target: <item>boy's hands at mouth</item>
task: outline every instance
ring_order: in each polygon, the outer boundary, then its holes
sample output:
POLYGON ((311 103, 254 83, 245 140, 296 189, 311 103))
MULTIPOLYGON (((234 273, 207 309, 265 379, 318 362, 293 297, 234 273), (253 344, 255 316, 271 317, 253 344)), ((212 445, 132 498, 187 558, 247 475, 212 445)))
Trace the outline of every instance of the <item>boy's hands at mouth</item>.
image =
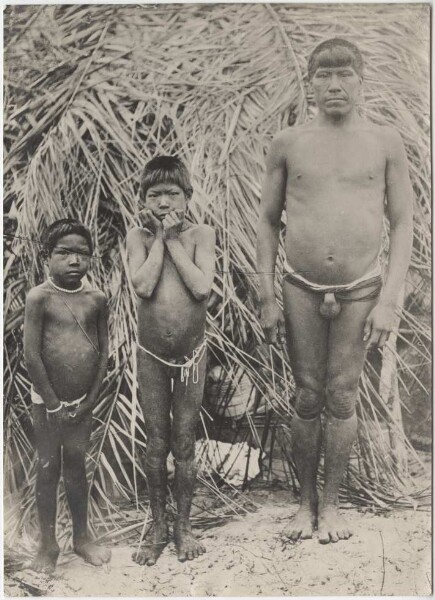
POLYGON ((153 213, 150 209, 144 209, 138 213, 139 222, 141 226, 148 229, 156 234, 163 233, 163 227, 162 223, 153 213))
POLYGON ((179 234, 181 231, 184 220, 184 210, 174 210, 165 216, 162 222, 163 226, 163 237, 165 241, 168 241, 178 239, 179 234))

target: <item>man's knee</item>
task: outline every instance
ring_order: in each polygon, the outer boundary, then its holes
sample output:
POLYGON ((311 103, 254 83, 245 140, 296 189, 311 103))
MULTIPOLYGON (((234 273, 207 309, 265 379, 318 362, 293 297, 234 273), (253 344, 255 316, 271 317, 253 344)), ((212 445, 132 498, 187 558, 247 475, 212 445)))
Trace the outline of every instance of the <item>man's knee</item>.
POLYGON ((341 383, 328 384, 326 391, 326 405, 328 413, 335 418, 343 420, 351 418, 355 413, 358 388, 354 383, 350 384, 341 383))
POLYGON ((189 433, 184 435, 174 435, 171 441, 171 448, 175 461, 179 462, 184 461, 193 460, 195 456, 195 436, 189 433))
POLYGON ((310 381, 306 380, 305 381, 297 383, 295 410, 299 418, 306 420, 313 419, 319 416, 323 408, 324 400, 324 394, 321 383, 314 380, 310 381))

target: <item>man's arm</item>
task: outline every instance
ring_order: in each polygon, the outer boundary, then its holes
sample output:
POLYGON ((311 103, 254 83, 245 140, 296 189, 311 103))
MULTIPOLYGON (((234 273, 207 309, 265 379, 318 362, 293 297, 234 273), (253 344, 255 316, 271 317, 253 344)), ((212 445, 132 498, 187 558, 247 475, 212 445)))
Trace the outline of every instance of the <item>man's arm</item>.
POLYGON ((134 290, 139 297, 146 298, 150 298, 159 280, 162 268, 164 252, 163 230, 159 221, 154 233, 155 237, 151 249, 148 255, 145 243, 145 238, 146 234, 144 229, 137 227, 129 231, 127 235, 126 242, 129 270, 129 274, 134 290))
POLYGON ((267 343, 283 343, 285 334, 284 319, 282 313, 276 302, 274 287, 275 266, 278 249, 281 217, 285 202, 285 189, 287 172, 283 144, 282 133, 273 140, 266 163, 266 175, 263 185, 257 236, 257 267, 259 286, 259 293, 261 313, 261 322, 265 335, 267 343))
POLYGON ((93 410, 97 402, 100 389, 107 372, 108 356, 108 310, 106 298, 103 293, 98 292, 99 298, 99 305, 97 326, 99 355, 99 361, 94 381, 85 399, 76 412, 76 418, 79 418, 93 410))
POLYGON ((378 303, 368 317, 366 325, 365 336, 368 341, 368 346, 383 346, 391 330, 399 292, 403 285, 409 265, 412 250, 413 234, 413 197, 412 188, 409 176, 408 165, 405 149, 399 133, 390 128, 386 137, 388 148, 386 171, 386 210, 390 225, 390 239, 387 278, 378 303))
POLYGON ((26 366, 32 382, 35 387, 42 398, 47 409, 51 410, 56 409, 62 405, 54 391, 49 380, 47 372, 41 357, 42 333, 44 321, 45 303, 44 292, 34 287, 27 296, 25 308, 24 331, 24 354, 26 366))
POLYGON ((195 232, 195 257, 193 262, 188 255, 179 238, 178 217, 172 214, 164 219, 165 233, 165 244, 177 270, 181 278, 196 300, 201 301, 207 298, 210 292, 214 278, 215 258, 215 233, 213 229, 207 226, 198 226, 195 232))

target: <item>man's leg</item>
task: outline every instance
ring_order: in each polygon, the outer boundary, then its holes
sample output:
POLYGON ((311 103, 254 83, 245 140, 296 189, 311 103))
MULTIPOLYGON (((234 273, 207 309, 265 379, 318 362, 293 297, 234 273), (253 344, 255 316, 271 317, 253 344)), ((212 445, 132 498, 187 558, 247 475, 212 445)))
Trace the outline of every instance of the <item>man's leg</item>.
POLYGON ((301 488, 300 509, 285 534, 292 540, 310 538, 317 523, 317 494, 316 483, 321 444, 321 425, 320 416, 324 403, 324 390, 326 374, 328 323, 319 313, 321 296, 297 287, 288 282, 283 282, 284 311, 286 323, 287 343, 291 367, 296 383, 296 399, 295 414, 292 421, 292 452, 296 465, 301 488))
POLYGON ((66 493, 72 517, 73 533, 73 543, 74 551, 86 561, 95 566, 99 566, 109 561, 111 555, 110 550, 96 545, 89 536, 87 523, 88 511, 88 489, 85 465, 85 457, 89 444, 92 426, 92 415, 88 414, 82 421, 66 424, 63 428, 63 473, 66 493))
POLYGON ((39 405, 33 404, 33 420, 35 443, 38 454, 38 458, 36 482, 36 501, 41 533, 41 537, 38 552, 31 566, 34 571, 50 573, 54 571, 60 550, 56 540, 56 534, 57 491, 60 475, 60 437, 56 431, 49 431, 47 416, 45 405, 39 405))
MULTIPOLYGON (((341 539, 347 539, 352 533, 346 521, 338 512, 339 501, 338 496, 339 490, 348 462, 352 446, 356 438, 357 420, 355 409, 358 391, 358 385, 365 358, 365 344, 363 338, 363 331, 366 318, 378 300, 349 303, 343 303, 339 316, 331 322, 329 335, 326 395, 327 419, 325 434, 325 480, 323 494, 319 509, 319 538, 321 543, 335 542, 341 539)), ((364 290, 363 295, 369 291, 364 290)))
POLYGON ((171 400, 170 379, 168 375, 168 367, 138 348, 137 353, 138 378, 140 393, 140 402, 145 423, 145 428, 147 439, 146 457, 144 466, 147 479, 151 513, 153 518, 153 525, 146 535, 141 548, 133 554, 133 560, 142 565, 154 565, 168 542, 168 527, 166 517, 167 469, 167 459, 170 447, 170 406, 171 400))
POLYGON ((199 419, 204 387, 206 363, 206 354, 205 351, 198 366, 198 382, 193 382, 193 370, 190 369, 188 382, 181 382, 178 371, 174 388, 173 405, 173 424, 171 444, 172 453, 175 460, 175 474, 174 489, 178 512, 177 518, 174 527, 174 538, 177 549, 178 559, 182 561, 194 559, 204 552, 205 548, 196 540, 191 531, 190 512, 196 478, 195 453, 195 432, 199 419))

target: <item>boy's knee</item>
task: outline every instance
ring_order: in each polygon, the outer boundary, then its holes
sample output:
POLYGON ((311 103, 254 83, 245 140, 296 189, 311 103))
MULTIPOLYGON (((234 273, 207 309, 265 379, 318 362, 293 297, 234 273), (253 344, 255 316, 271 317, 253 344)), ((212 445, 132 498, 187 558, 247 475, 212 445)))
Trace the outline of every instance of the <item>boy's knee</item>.
POLYGON ((171 447, 173 456, 176 461, 185 461, 194 459, 195 455, 195 438, 192 434, 182 435, 174 436, 171 442, 171 447))
POLYGON ((170 447, 169 446, 169 440, 159 436, 149 436, 147 440, 146 455, 146 464, 151 467, 160 465, 160 463, 165 462, 169 454, 170 447))
POLYGON ((324 400, 324 393, 322 389, 322 385, 318 382, 314 381, 305 381, 298 384, 296 390, 296 394, 295 411, 299 418, 306 420, 313 419, 319 416, 323 408, 324 400))
POLYGON ((356 407, 356 400, 358 392, 358 388, 353 385, 341 385, 333 386, 329 385, 327 389, 326 394, 326 406, 329 414, 335 418, 343 420, 351 418, 354 415, 356 407))

